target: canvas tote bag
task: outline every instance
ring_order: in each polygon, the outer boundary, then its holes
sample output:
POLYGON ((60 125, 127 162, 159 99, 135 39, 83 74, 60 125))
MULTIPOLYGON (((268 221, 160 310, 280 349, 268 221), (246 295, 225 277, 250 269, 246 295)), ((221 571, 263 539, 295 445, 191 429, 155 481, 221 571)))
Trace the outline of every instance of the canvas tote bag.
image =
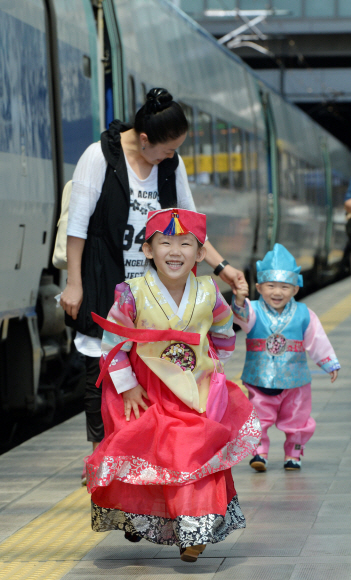
POLYGON ((57 233, 52 261, 54 266, 59 269, 67 269, 67 232, 68 212, 70 199, 72 188, 72 180, 69 180, 65 186, 62 195, 61 208, 61 212, 57 227, 57 233))

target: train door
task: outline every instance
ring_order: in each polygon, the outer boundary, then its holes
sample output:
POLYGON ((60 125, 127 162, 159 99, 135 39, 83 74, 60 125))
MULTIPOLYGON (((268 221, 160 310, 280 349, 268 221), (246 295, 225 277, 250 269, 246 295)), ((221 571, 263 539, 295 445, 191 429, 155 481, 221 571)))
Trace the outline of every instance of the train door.
POLYGON ((123 55, 122 46, 118 23, 118 17, 113 0, 105 0, 99 3, 97 18, 98 26, 98 39, 100 51, 100 58, 102 65, 100 68, 99 81, 99 86, 101 110, 101 130, 109 126, 113 119, 124 119, 124 93, 123 70, 123 55))
POLYGON ((277 139, 273 112, 268 93, 261 92, 261 96, 266 125, 267 143, 267 165, 268 187, 268 205, 267 212, 268 216, 267 223, 267 248, 272 249, 277 239, 278 234, 279 214, 278 162, 277 139))

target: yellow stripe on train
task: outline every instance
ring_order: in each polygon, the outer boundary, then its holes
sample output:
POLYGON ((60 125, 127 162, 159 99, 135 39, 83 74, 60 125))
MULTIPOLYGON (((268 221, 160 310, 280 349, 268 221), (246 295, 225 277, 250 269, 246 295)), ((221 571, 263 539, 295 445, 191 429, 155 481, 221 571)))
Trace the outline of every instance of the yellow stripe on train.
POLYGON ((197 174, 204 173, 211 173, 215 171, 218 173, 226 173, 230 170, 234 172, 239 172, 243 171, 243 155, 240 153, 233 153, 229 154, 225 153, 216 153, 215 156, 202 154, 195 157, 191 156, 182 156, 186 169, 187 173, 190 176, 195 174, 195 165, 197 174))

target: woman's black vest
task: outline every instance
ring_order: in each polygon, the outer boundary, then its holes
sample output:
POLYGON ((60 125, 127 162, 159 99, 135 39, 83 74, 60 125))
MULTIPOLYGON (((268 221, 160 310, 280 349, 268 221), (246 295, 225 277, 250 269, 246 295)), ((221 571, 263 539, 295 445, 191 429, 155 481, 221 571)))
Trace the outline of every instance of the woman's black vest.
MULTIPOLYGON (((129 215, 130 201, 130 195, 127 169, 120 139, 120 133, 130 129, 130 126, 115 120, 111 124, 108 130, 101 134, 101 147, 107 162, 106 174, 101 194, 89 223, 87 238, 83 252, 81 269, 82 273, 83 299, 76 321, 66 314, 66 324, 84 334, 94 337, 102 337, 102 329, 92 321, 91 312, 94 312, 105 318, 114 302, 114 291, 116 284, 121 283, 125 278, 123 254, 123 241, 129 215)), ((161 208, 177 207, 176 182, 175 171, 179 162, 176 152, 172 159, 167 158, 158 165, 158 192, 161 208)))

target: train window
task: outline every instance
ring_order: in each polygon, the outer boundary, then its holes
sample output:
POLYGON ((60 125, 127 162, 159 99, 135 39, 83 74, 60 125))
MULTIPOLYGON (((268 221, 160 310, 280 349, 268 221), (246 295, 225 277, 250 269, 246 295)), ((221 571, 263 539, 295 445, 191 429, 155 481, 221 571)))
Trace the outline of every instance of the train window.
POLYGON ((251 190, 257 190, 258 182, 257 172, 258 173, 257 157, 256 136, 252 133, 248 133, 248 152, 249 164, 250 180, 250 184, 251 190))
POLYGON ((195 167, 194 156, 195 152, 194 139, 194 120, 193 111, 191 107, 182 103, 180 103, 188 122, 189 126, 187 136, 184 142, 179 149, 179 152, 184 162, 186 169, 189 181, 194 183, 195 179, 195 167))
POLYGON ((212 132, 212 121, 211 116, 206 113, 199 111, 198 116, 198 139, 199 149, 196 158, 196 180, 198 184, 208 185, 213 183, 213 155, 212 132))
POLYGON ((326 186, 326 182, 325 167, 317 167, 315 170, 315 176, 316 198, 317 204, 321 207, 325 206, 327 202, 326 186))
POLYGON ((280 195, 285 198, 289 198, 289 173, 290 169, 289 164, 289 155, 285 151, 281 151, 279 157, 279 185, 280 195))
POLYGON ((147 90, 146 85, 143 83, 141 83, 141 93, 142 103, 144 104, 146 102, 147 90))
POLYGON ((244 181, 243 150, 243 133, 239 128, 235 127, 231 127, 230 132, 231 142, 230 165, 230 169, 232 173, 234 182, 234 186, 237 191, 243 190, 245 185, 244 181))
POLYGON ((297 182, 297 186, 299 194, 299 198, 301 199, 303 203, 306 203, 307 196, 306 193, 306 163, 305 161, 300 159, 299 162, 298 175, 297 182))
POLYGON ((229 127, 224 121, 217 119, 215 129, 214 163, 214 170, 215 168, 217 182, 220 187, 229 187, 230 184, 229 179, 229 127))
POLYGON ((83 55, 83 73, 85 77, 90 78, 91 78, 91 60, 89 56, 85 55, 83 55))
POLYGON ((249 133, 245 132, 243 134, 243 169, 244 173, 245 185, 247 190, 251 190, 252 186, 251 181, 251 170, 250 147, 250 137, 249 133))
POLYGON ((305 199, 306 195, 306 176, 306 164, 293 155, 285 151, 281 151, 279 158, 279 179, 281 196, 286 199, 294 201, 299 200, 301 201, 305 199))
POLYGON ((298 160, 293 155, 289 155, 289 198, 293 200, 297 200, 299 197, 298 187, 297 183, 298 167, 298 160))
POLYGON ((267 155, 266 144, 263 138, 257 137, 257 149, 256 153, 257 171, 257 187, 261 195, 264 195, 267 190, 268 182, 268 176, 267 155))
POLYGON ((307 163, 306 168, 306 193, 307 203, 309 206, 311 205, 315 206, 316 202, 316 171, 314 167, 307 163))
POLYGON ((135 86, 134 77, 131 75, 129 75, 128 80, 128 118, 129 122, 134 122, 135 115, 136 111, 136 103, 135 86))

